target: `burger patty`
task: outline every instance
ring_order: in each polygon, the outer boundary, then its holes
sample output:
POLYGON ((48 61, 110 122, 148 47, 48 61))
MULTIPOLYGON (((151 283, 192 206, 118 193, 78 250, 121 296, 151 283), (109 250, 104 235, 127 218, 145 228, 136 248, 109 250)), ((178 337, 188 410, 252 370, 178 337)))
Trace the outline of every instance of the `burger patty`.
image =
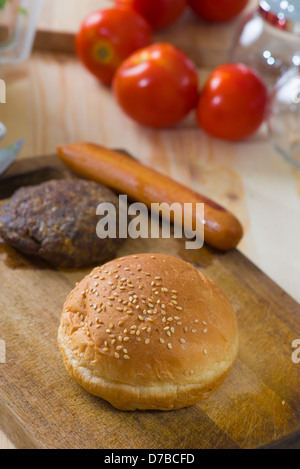
POLYGON ((35 186, 20 188, 2 208, 0 215, 0 234, 5 242, 27 255, 37 256, 54 266, 65 268, 79 268, 98 264, 114 257, 115 253, 124 241, 117 238, 99 239, 96 233, 96 226, 99 219, 96 214, 96 208, 102 202, 114 204, 118 216, 119 210, 119 199, 110 189, 94 182, 80 179, 71 179, 69 180, 54 180, 35 186))

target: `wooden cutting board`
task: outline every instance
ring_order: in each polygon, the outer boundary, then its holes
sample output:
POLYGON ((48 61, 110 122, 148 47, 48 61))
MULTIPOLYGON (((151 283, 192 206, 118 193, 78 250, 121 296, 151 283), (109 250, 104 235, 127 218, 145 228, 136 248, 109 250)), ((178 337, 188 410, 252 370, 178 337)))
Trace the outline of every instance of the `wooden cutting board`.
MULTIPOLYGON (((300 337, 300 306, 260 271, 237 250, 224 254, 205 247, 198 252, 185 251, 183 241, 172 240, 128 240, 119 255, 147 252, 160 252, 178 256, 192 263, 218 283, 226 292, 237 312, 240 334, 240 348, 238 360, 225 383, 207 400, 193 407, 171 412, 122 412, 114 409, 106 402, 87 393, 68 376, 58 350, 56 339, 63 304, 70 291, 91 269, 80 271, 60 271, 52 269, 42 262, 25 257, 0 242, 0 340, 6 344, 6 363, 0 364, 0 425, 18 448, 147 449, 254 448, 293 444, 300 448, 300 365, 292 362, 292 342, 300 337)), ((54 178, 71 177, 55 155, 54 156, 21 161, 15 164, 0 181, 0 199, 5 199, 18 187, 54 178)), ((278 265, 281 261, 279 252, 278 265)))

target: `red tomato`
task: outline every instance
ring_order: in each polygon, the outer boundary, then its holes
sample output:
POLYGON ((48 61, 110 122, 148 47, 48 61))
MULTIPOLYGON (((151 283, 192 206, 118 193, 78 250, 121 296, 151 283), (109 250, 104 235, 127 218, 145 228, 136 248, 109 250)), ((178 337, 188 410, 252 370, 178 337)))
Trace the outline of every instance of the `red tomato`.
POLYGON ((173 24, 180 17, 184 10, 187 5, 187 0, 115 0, 117 5, 130 6, 143 16, 149 23, 153 29, 162 29, 167 27, 173 24))
POLYGON ((186 116, 192 109, 196 107, 199 95, 198 90, 199 84, 197 70, 194 64, 182 51, 170 44, 164 43, 158 43, 136 52, 123 63, 116 73, 113 85, 114 93, 119 104, 125 113, 138 123, 147 126, 159 128, 170 127, 176 124, 186 116))
POLYGON ((256 132, 262 123, 265 117, 268 100, 268 94, 266 86, 260 77, 250 68, 242 64, 226 64, 216 68, 206 82, 197 107, 197 119, 200 127, 211 136, 226 140, 233 141, 243 140, 256 132))
POLYGON ((207 21, 214 22, 225 22, 230 20, 234 18, 243 11, 243 9, 248 5, 249 0, 189 0, 189 4, 196 14, 201 18, 207 21))
POLYGON ((92 13, 84 20, 76 37, 76 51, 80 59, 87 69, 99 79, 106 84, 110 85, 116 70, 123 60, 139 48, 145 47, 151 43, 152 39, 152 31, 149 25, 144 18, 134 11, 121 8, 110 8, 112 9, 100 10, 92 13))

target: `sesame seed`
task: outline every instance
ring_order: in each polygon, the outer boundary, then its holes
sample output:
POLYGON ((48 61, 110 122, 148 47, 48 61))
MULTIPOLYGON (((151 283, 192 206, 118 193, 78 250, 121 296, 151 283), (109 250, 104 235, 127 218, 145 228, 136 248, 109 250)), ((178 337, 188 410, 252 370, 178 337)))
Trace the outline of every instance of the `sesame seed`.
POLYGON ((145 342, 145 344, 149 344, 150 343, 150 339, 146 339, 145 342))
POLYGON ((208 329, 207 328, 203 330, 204 335, 206 332, 207 334, 208 329))
POLYGON ((204 354, 207 355, 207 351, 208 350, 204 349, 204 354))
POLYGON ((131 358, 127 355, 124 355, 124 359, 129 360, 131 358))
POLYGON ((119 345, 119 346, 116 347, 117 352, 118 351, 122 350, 123 347, 119 345))
POLYGON ((165 342, 163 338, 160 338, 160 343, 164 344, 165 342))
POLYGON ((103 352, 108 352, 110 350, 107 348, 103 348, 103 352))
POLYGON ((183 345, 185 343, 185 339, 181 338, 180 341, 183 345))
POLYGON ((168 343, 168 347, 171 351, 172 347, 172 344, 170 343, 168 343))
POLYGON ((126 337, 122 340, 125 342, 129 341, 129 337, 126 337))
POLYGON ((115 357, 116 358, 118 359, 120 356, 116 351, 114 355, 115 357))

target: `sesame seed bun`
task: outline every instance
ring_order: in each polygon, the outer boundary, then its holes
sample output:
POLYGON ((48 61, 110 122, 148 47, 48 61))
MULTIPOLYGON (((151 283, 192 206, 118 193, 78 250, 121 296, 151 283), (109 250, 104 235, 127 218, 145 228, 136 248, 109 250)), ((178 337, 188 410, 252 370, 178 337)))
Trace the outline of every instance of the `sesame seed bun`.
POLYGON ((59 347, 66 367, 71 376, 89 392, 106 400, 120 410, 150 409, 169 410, 191 406, 206 398, 222 384, 232 367, 237 356, 238 346, 237 322, 235 313, 226 295, 215 283, 191 265, 177 258, 159 254, 140 254, 115 260, 95 269, 75 287, 67 299, 63 310, 58 336, 59 347))

